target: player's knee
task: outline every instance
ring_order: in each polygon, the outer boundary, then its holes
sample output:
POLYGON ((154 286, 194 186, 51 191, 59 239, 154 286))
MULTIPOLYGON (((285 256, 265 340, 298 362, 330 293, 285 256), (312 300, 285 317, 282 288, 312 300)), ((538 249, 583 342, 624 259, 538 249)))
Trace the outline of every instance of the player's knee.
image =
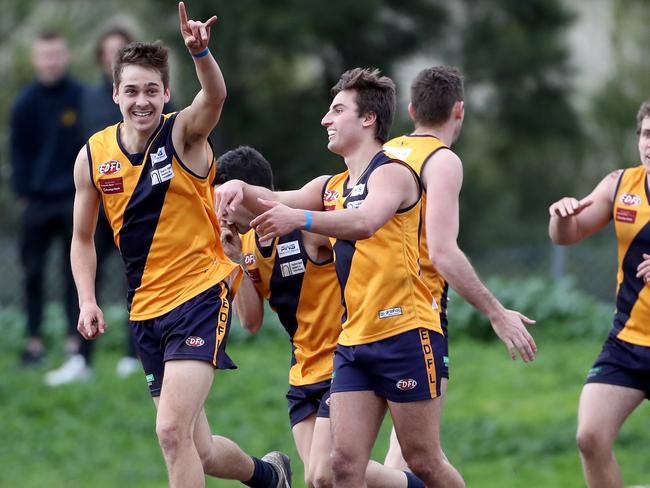
POLYGON ((591 457, 603 451, 608 449, 607 443, 602 435, 597 429, 584 427, 586 428, 579 428, 576 437, 577 446, 582 455, 586 457, 591 457))
POLYGON ((331 467, 329 465, 325 466, 316 465, 312 470, 311 466, 306 476, 306 485, 311 488, 331 488, 333 485, 333 475, 331 467))
POLYGON ((158 421, 156 425, 156 433, 162 450, 166 453, 170 454, 176 452, 186 437, 190 438, 185 431, 187 429, 182 429, 178 423, 167 421, 158 421))
MULTIPOLYGON (((352 456, 343 451, 334 448, 331 458, 331 468, 333 479, 340 483, 341 482, 355 479, 359 471, 355 465, 352 456)), ((360 470, 365 473, 364 469, 360 470)))
POLYGON ((437 476, 444 472, 445 468, 445 459, 441 456, 435 456, 427 455, 425 450, 417 450, 407 455, 406 459, 408 466, 414 475, 426 483, 433 483, 437 476))

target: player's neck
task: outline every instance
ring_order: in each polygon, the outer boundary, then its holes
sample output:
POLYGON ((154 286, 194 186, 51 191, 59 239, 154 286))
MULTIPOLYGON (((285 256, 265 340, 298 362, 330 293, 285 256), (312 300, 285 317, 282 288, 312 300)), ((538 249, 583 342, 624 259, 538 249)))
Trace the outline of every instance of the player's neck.
POLYGON ((455 129, 449 124, 444 124, 440 126, 430 126, 416 125, 411 135, 426 135, 435 137, 442 141, 445 145, 450 147, 453 142, 453 137, 455 129))
POLYGON ((152 127, 149 131, 139 131, 129 126, 128 123, 122 122, 117 129, 120 131, 120 140, 123 147, 130 154, 135 154, 144 152, 146 148, 146 145, 154 131, 157 129, 157 126, 152 127))
POLYGON ((374 138, 361 144, 344 156, 345 162, 350 174, 350 182, 356 182, 366 169, 375 155, 382 149, 382 145, 374 138))

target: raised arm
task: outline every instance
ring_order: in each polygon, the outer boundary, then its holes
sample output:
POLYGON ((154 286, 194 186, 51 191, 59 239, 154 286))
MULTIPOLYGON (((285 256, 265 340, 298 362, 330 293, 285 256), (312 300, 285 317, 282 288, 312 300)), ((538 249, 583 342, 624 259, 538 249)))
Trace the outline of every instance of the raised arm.
POLYGON ((185 44, 193 58, 196 72, 201 88, 190 105, 181 111, 178 115, 175 123, 173 136, 176 149, 180 152, 180 156, 191 169, 202 175, 206 173, 212 158, 208 153, 207 140, 210 133, 219 121, 226 96, 226 87, 224 79, 218 64, 208 49, 211 28, 218 18, 214 15, 205 22, 188 20, 184 3, 179 1, 179 7, 180 30, 185 44))
POLYGON ((617 183, 623 170, 616 170, 607 175, 588 196, 579 201, 573 197, 565 197, 552 204, 549 208, 549 235, 553 243, 563 245, 573 244, 593 234, 605 226, 611 218, 614 195, 617 183))
POLYGON ((97 263, 94 241, 94 234, 97 221, 99 204, 99 194, 90 179, 88 158, 85 145, 79 153, 76 160, 74 170, 74 178, 76 190, 74 203, 73 226, 73 234, 71 246, 71 267, 78 294, 80 312, 77 329, 85 339, 94 339, 100 334, 105 333, 105 324, 102 312, 96 303, 95 286, 95 279, 97 263))
POLYGON ((536 349, 535 342, 524 326, 535 322, 515 311, 506 309, 481 281, 466 255, 462 252, 457 243, 459 228, 459 196, 462 185, 463 175, 462 163, 456 154, 449 150, 443 150, 434 154, 424 168, 423 180, 427 188, 426 233, 430 259, 435 267, 454 290, 472 305, 488 317, 496 334, 504 343, 508 349, 513 360, 516 359, 515 348, 525 362, 533 360, 536 349))
POLYGON ((269 209, 250 223, 261 239, 265 240, 286 234, 296 229, 303 229, 315 233, 341 239, 359 240, 369 238, 380 228, 400 209, 415 204, 419 196, 418 184, 412 172, 402 164, 386 164, 373 172, 368 181, 368 194, 359 208, 345 209, 341 211, 326 211, 310 212, 311 223, 308 223, 306 210, 294 209, 277 202, 261 201, 269 209))

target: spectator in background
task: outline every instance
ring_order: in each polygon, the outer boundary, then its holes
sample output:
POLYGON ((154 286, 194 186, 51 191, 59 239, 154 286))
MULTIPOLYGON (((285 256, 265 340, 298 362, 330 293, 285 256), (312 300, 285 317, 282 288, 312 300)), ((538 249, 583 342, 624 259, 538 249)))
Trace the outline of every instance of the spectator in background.
POLYGON ((59 237, 63 242, 61 275, 65 309, 69 326, 66 347, 68 353, 76 352, 80 346, 76 329, 78 310, 77 298, 71 272, 69 252, 72 232, 72 212, 74 195, 73 168, 77 152, 84 142, 79 117, 82 93, 82 86, 67 74, 69 55, 66 40, 56 32, 43 32, 34 40, 31 59, 37 78, 22 90, 14 102, 10 123, 10 144, 13 186, 22 216, 21 254, 25 275, 24 289, 27 314, 27 342, 20 361, 24 366, 42 363, 45 355, 41 334, 43 307, 44 270, 47 252, 54 240, 59 237))

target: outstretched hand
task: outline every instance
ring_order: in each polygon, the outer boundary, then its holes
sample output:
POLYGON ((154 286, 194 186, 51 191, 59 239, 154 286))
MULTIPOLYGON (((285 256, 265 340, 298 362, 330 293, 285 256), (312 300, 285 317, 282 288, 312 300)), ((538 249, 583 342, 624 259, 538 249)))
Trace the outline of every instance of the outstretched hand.
POLYGON ((497 318, 491 320, 492 326, 496 334, 504 343, 508 349, 512 360, 516 360, 516 350, 524 362, 529 362, 534 360, 537 347, 533 338, 526 328, 526 325, 533 325, 535 321, 516 311, 506 309, 504 313, 497 318))
POLYGON ((217 21, 217 16, 212 16, 205 22, 188 20, 184 2, 180 1, 178 5, 180 25, 180 29, 184 42, 190 53, 195 54, 206 49, 209 43, 211 26, 217 21))
POLYGON ((589 206, 593 204, 593 200, 586 198, 581 200, 571 197, 564 197, 551 205, 549 208, 549 213, 551 217, 556 216, 562 218, 570 216, 576 216, 589 206))
POLYGON ((267 210, 263 213, 251 221, 250 225, 256 232, 259 237, 260 241, 265 242, 287 234, 301 227, 301 218, 304 223, 304 211, 293 209, 285 205, 275 201, 271 201, 258 198, 258 202, 267 210))

